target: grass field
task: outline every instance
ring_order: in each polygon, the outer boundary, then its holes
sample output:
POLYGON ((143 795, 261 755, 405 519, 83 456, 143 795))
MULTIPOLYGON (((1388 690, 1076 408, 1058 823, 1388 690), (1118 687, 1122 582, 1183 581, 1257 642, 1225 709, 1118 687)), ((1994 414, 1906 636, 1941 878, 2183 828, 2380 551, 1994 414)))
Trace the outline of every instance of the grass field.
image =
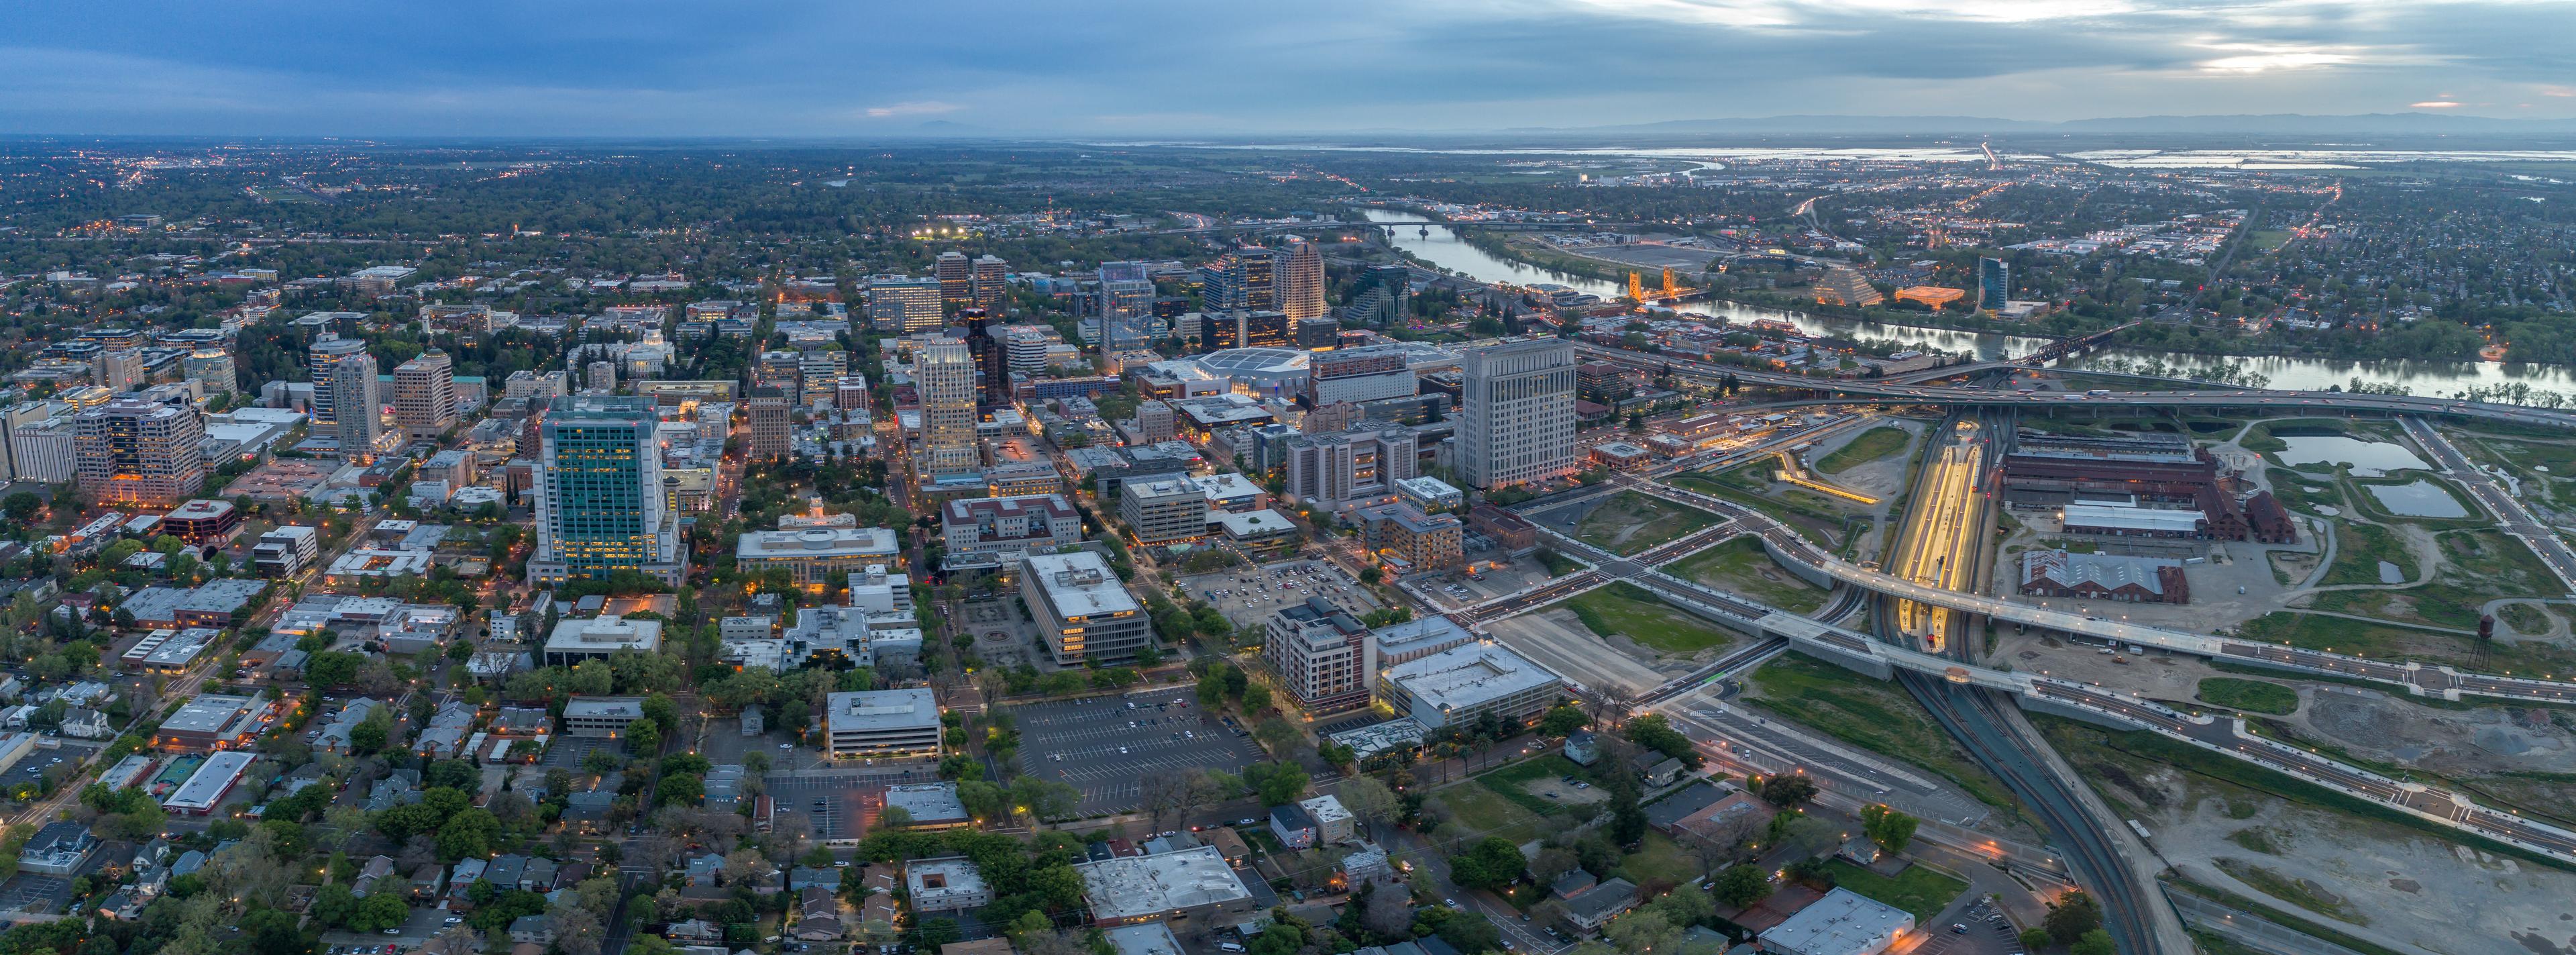
POLYGON ((1838 499, 1794 487, 1774 492, 1769 475, 1777 463, 1766 459, 1755 464, 1739 467, 1714 475, 1704 472, 1686 472, 1669 479, 1670 484, 1749 506, 1779 520, 1810 539, 1827 547, 1841 547, 1841 528, 1846 516, 1870 512, 1855 504, 1838 503, 1838 499))
POLYGON ((1628 879, 1648 895, 1657 893, 1660 888, 1681 885, 1697 878, 1702 872, 1697 858, 1661 833, 1650 831, 1642 841, 1639 851, 1628 856, 1619 863, 1614 874, 1628 879))
POLYGON ((1793 653, 1779 657, 1755 671, 1751 681, 1775 712, 1863 749, 1918 765, 1951 780, 1976 798, 2007 813, 2019 814, 2018 806, 2002 783, 1972 761, 1913 699, 1894 687, 1793 653))
POLYGON ((1851 468, 1898 452, 1906 446, 1910 437, 1903 429, 1892 426, 1878 426, 1865 432, 1813 464, 1814 471, 1829 475, 1838 474, 1851 468))
POLYGON ((1794 613, 1810 613, 1823 605, 1828 592, 1810 584, 1776 565, 1755 537, 1739 537, 1667 567, 1673 574, 1794 613))
POLYGON ((2222 857, 2214 861, 2217 868, 2269 897, 2292 904, 2309 911, 2355 925, 2366 926, 2370 920, 2344 900, 2327 896, 2303 881, 2287 877, 2276 870, 2239 859, 2222 857))
POLYGON ((1588 630, 1606 639, 1614 635, 1624 636, 1643 646, 1667 653, 1688 654, 1736 642, 1736 636, 1664 602, 1638 585, 1622 581, 1584 593, 1564 602, 1588 630))
POLYGON ((2391 621, 2470 630, 2477 625, 2481 608, 2490 598, 2510 596, 2557 597, 2566 592, 2526 545, 2497 531, 2482 529, 2444 531, 2435 537, 2444 559, 2433 579, 2422 586, 2385 590, 2342 591, 2319 595, 2312 604, 2316 609, 2352 613, 2391 621))
POLYGON ((1892 879, 1837 858, 1828 862, 1827 870, 1837 886, 1912 914, 1919 925, 1929 927, 1928 922, 1969 887, 1967 883, 1921 865, 1909 866, 1892 879))
POLYGON ((2545 611, 2528 604, 2507 604, 2499 609, 2499 618, 2509 627, 2520 633, 2531 634, 2546 632, 2551 624, 2551 618, 2545 611))
POLYGON ((2330 482, 2318 482, 2314 477, 2276 466, 2267 470, 2267 476, 2276 498, 2285 508, 2314 514, 2318 506, 2330 506, 2347 513, 2351 509, 2338 486, 2330 482))
POLYGON ((1570 776, 1597 784, 1599 780, 1588 770, 1557 754, 1552 753, 1537 758, 1521 760, 1478 777, 1478 782, 1486 788, 1525 809, 1540 815, 1553 815, 1565 810, 1563 805, 1530 792, 1523 784, 1542 779, 1556 779, 1570 776))
POLYGON ((1631 491, 1620 491, 1587 513, 1577 526, 1575 538, 1614 553, 1630 555, 1716 524, 1721 518, 1705 511, 1631 491))
MULTIPOLYGON (((1498 834, 1517 843, 1535 838, 1540 817, 1478 782, 1468 781, 1436 791, 1433 795, 1453 811, 1457 824, 1480 837, 1498 834)), ((1440 834, 1444 838, 1450 838, 1460 834, 1443 829, 1440 834)))
POLYGON ((2324 585, 2359 584, 2382 584, 2377 565, 2383 561, 2396 565, 2406 580, 2415 580, 2421 571, 2414 555, 2393 530, 2377 525, 2345 522, 2336 525, 2336 559, 2320 583, 2324 585))
POLYGON ((2197 690, 2197 698, 2214 705, 2269 714, 2285 715, 2295 712, 2299 702, 2296 691, 2284 685, 2262 681, 2225 677, 2206 677, 2201 680, 2197 690))

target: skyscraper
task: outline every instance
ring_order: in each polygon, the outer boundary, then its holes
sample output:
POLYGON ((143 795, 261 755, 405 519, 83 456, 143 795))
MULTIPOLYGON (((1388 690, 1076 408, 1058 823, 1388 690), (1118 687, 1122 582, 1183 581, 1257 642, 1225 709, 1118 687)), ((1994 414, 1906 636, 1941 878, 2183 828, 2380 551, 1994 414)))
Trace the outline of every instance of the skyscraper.
POLYGON ((135 398, 119 398, 77 414, 73 423, 74 468, 78 487, 101 505, 174 505, 197 494, 204 485, 203 424, 194 408, 135 398))
POLYGON ((1005 260, 991 255, 976 257, 972 264, 971 283, 971 297, 976 306, 988 309, 999 309, 1007 298, 1007 264, 1005 260))
POLYGON ((337 420, 332 395, 332 368, 339 361, 351 355, 365 353, 365 343, 358 339, 345 339, 326 331, 308 347, 308 373, 314 392, 309 412, 310 423, 317 433, 336 425, 337 420))
MULTIPOLYGON (((373 357, 362 349, 341 358, 333 364, 329 384, 332 403, 336 413, 331 429, 337 439, 342 459, 353 462, 370 462, 375 454, 375 442, 381 434, 382 389, 373 357)), ((317 401, 321 389, 317 383, 317 401)))
POLYGON ((791 400, 783 390, 773 385, 753 389, 746 406, 749 436, 748 448, 751 458, 764 460, 781 457, 790 453, 792 446, 791 400))
POLYGON ((1277 310, 1285 314, 1291 323, 1292 336, 1297 325, 1327 316, 1325 272, 1320 250, 1314 243, 1291 236, 1287 248, 1278 252, 1275 269, 1277 310))
POLYGON ((620 570, 636 571, 676 586, 686 572, 686 554, 680 543, 678 521, 665 486, 655 434, 659 423, 651 399, 592 396, 555 398, 543 422, 537 484, 537 545, 527 569, 531 583, 556 583, 570 579, 603 577, 620 570))
POLYGON ((1462 407, 1457 432, 1457 469, 1460 477, 1474 487, 1493 489, 1552 478, 1574 472, 1576 463, 1574 431, 1577 377, 1574 343, 1551 337, 1517 339, 1466 351, 1462 357, 1462 407))
POLYGON ((1203 307, 1212 310, 1273 310, 1277 307, 1274 280, 1275 257, 1268 249, 1256 246, 1242 248, 1226 254, 1204 269, 1203 307))
POLYGON ((1977 267, 1978 309, 1984 311, 2001 311, 2006 305, 2011 288, 2009 264, 2001 259, 1992 257, 1979 257, 1977 267))
POLYGON ((936 330, 942 323, 943 285, 938 279, 899 277, 870 280, 867 290, 867 314, 876 330, 906 334, 936 330))
POLYGON ((921 436, 924 452, 915 469, 926 475, 948 475, 975 470, 980 460, 976 447, 976 365, 973 357, 964 341, 949 339, 928 344, 916 361, 915 385, 921 402, 921 436))
POLYGON ((940 284, 943 301, 967 304, 973 302, 972 277, 972 262, 963 252, 952 250, 940 254, 935 260, 935 275, 940 284))
POLYGON ((974 362, 977 387, 977 404, 988 409, 1011 405, 1010 363, 1001 341, 993 335, 988 314, 981 306, 963 310, 960 317, 967 329, 964 341, 974 362))
POLYGON ((457 424, 458 412, 452 360, 441 349, 433 348, 395 368, 395 418, 407 438, 436 438, 457 424))

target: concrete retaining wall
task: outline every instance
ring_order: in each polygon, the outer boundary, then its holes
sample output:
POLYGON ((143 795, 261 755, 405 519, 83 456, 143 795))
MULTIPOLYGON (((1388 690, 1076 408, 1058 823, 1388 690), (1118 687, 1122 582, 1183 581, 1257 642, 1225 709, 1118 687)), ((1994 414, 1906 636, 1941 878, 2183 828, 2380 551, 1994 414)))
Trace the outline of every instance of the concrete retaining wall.
POLYGON ((1780 546, 1767 535, 1756 535, 1761 541, 1764 550, 1778 565, 1804 580, 1820 588, 1830 590, 1837 583, 1824 569, 1804 562, 1784 553, 1780 546))

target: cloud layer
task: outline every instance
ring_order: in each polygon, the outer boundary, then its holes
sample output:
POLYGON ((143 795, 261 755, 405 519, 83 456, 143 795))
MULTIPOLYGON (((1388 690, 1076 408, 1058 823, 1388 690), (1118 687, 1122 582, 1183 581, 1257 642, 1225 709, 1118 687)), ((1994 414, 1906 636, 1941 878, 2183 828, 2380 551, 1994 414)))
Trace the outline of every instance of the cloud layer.
POLYGON ((360 4, 314 0, 124 3, 18 0, 0 9, 0 133, 404 136, 856 136, 901 134, 934 122, 1004 133, 1169 136, 1610 125, 1674 119, 1785 114, 1972 115, 2036 120, 2181 113, 2366 113, 2419 109, 2500 117, 2575 118, 2576 6, 2564 2, 2253 0, 1325 0, 1285 5, 1145 0, 1106 4, 961 0, 935 4, 665 0, 360 4))

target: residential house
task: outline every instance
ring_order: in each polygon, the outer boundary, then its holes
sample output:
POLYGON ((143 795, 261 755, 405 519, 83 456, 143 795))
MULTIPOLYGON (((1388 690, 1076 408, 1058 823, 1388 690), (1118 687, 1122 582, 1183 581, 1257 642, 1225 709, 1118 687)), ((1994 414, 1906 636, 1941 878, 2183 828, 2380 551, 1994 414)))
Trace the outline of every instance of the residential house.
POLYGON ((365 863, 352 883, 352 894, 359 897, 365 897, 375 891, 378 883, 392 874, 396 868, 395 861, 388 856, 378 855, 372 857, 365 863))
POLYGON ((790 870, 787 889, 794 892, 801 892, 810 888, 837 889, 840 883, 840 870, 835 868, 823 868, 799 866, 790 870))
POLYGON ((489 860, 467 857, 457 861, 450 874, 447 893, 451 908, 460 910, 469 909, 472 905, 469 891, 473 883, 484 878, 489 864, 489 860))
POLYGON ((1646 785, 1652 787, 1669 785, 1677 781, 1685 769, 1684 764, 1677 758, 1668 758, 1642 771, 1640 776, 1646 785))
POLYGON ((1288 850, 1309 850, 1317 844, 1319 826, 1314 819, 1301 805, 1291 803, 1272 808, 1269 820, 1269 826, 1273 834, 1288 850))
POLYGON ((818 887, 805 890, 801 893, 797 919, 789 933, 802 942, 821 942, 836 941, 844 937, 846 930, 839 912, 839 903, 832 890, 818 887))
POLYGON ((1590 766, 1598 762, 1600 755, 1597 736, 1589 729, 1577 729, 1567 737, 1562 749, 1562 755, 1570 761, 1583 766, 1590 766))
POLYGON ((85 707, 74 707, 65 712, 60 730, 65 735, 82 739, 99 739, 112 736, 114 732, 105 713, 85 707))
POLYGON ((22 848, 19 857, 19 869, 24 872, 68 876, 78 871, 98 848, 101 842, 84 824, 67 821, 56 821, 43 826, 22 848))
POLYGON ((1638 887, 1623 878, 1614 878, 1591 886, 1563 899, 1568 921, 1584 931, 1595 931, 1612 919, 1634 907, 1638 901, 1638 887))
POLYGON ((550 915, 538 914, 520 917, 512 921, 508 927, 508 934, 514 943, 543 946, 553 943, 557 935, 550 915))

